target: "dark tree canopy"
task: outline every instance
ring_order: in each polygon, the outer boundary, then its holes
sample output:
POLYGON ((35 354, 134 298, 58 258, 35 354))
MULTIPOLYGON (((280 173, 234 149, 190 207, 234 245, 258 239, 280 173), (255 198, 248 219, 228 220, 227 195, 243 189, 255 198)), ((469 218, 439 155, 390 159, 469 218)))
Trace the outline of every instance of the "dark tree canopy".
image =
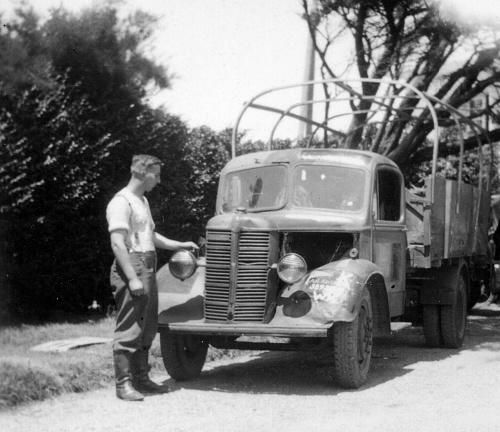
POLYGON ((87 94, 93 104, 105 106, 109 111, 119 108, 118 104, 136 102, 145 96, 145 88, 151 81, 160 88, 168 87, 169 80, 165 68, 144 56, 143 48, 157 20, 144 12, 138 12, 128 17, 126 21, 119 22, 115 9, 103 8, 105 9, 90 9, 83 12, 81 16, 74 16, 61 9, 55 11, 50 19, 44 26, 46 49, 56 70, 60 72, 67 71, 70 82, 80 82, 82 94, 87 94))
MULTIPOLYGON (((109 285, 109 268, 113 259, 105 215, 106 206, 113 194, 126 185, 130 177, 130 165, 133 154, 148 153, 157 156, 163 161, 161 185, 153 190, 150 197, 152 214, 159 232, 174 239, 197 241, 213 212, 219 171, 227 160, 231 136, 229 131, 215 132, 204 126, 190 130, 178 117, 160 109, 152 109, 147 102, 150 92, 169 87, 170 77, 167 68, 146 55, 158 18, 138 11, 121 20, 114 1, 74 14, 58 7, 44 23, 29 7, 21 6, 15 19, 0 31, 0 263, 0 324, 11 317, 49 320, 54 309, 82 314, 94 300, 104 308, 113 301, 109 285)), ((159 266, 168 259, 168 252, 159 251, 159 266)))
POLYGON ((4 235, 0 257, 3 263, 2 282, 12 287, 12 294, 4 297, 18 313, 41 315, 48 314, 51 309, 82 311, 95 299, 105 306, 110 300, 107 276, 112 258, 105 218, 106 205, 111 196, 128 181, 132 154, 149 152, 162 158, 166 163, 165 186, 157 191, 156 223, 173 236, 185 234, 189 231, 180 220, 189 210, 179 211, 186 188, 187 165, 176 162, 182 160, 189 129, 176 117, 151 108, 145 101, 149 88, 164 88, 170 84, 167 69, 144 54, 157 18, 138 12, 120 21, 116 9, 106 4, 96 9, 88 9, 75 16, 61 8, 53 11, 49 19, 43 23, 29 7, 18 10, 16 19, 0 32, 0 178, 0 217, 4 235), (160 214, 160 207, 170 208, 175 217, 167 219, 160 214))

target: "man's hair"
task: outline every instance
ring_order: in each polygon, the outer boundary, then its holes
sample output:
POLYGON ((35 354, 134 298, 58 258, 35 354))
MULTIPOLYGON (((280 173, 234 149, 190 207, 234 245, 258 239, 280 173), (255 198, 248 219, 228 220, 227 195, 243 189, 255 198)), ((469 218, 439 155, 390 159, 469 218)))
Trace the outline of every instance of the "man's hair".
POLYGON ((160 159, 154 156, 142 154, 138 155, 134 155, 132 159, 131 173, 136 173, 140 174, 145 172, 150 166, 158 164, 163 165, 160 159))

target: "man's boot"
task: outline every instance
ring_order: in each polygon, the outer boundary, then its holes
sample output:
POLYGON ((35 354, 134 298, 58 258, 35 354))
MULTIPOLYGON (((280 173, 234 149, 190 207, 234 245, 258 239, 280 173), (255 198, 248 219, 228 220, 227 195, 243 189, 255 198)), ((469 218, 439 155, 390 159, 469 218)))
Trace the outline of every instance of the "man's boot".
POLYGON ((114 361, 116 385, 116 394, 118 398, 127 401, 143 401, 145 396, 132 387, 130 367, 132 353, 125 351, 118 351, 113 353, 114 361))
POLYGON ((169 392, 169 388, 165 385, 159 385, 151 380, 148 375, 149 371, 148 358, 149 349, 139 349, 132 354, 132 378, 134 387, 138 390, 145 393, 159 393, 161 394, 169 392))

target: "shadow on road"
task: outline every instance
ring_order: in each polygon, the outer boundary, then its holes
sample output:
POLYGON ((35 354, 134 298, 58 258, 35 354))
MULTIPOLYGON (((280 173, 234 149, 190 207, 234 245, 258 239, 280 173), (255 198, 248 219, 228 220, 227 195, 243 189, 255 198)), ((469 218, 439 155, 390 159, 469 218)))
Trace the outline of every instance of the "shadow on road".
MULTIPOLYGON (((338 386, 334 383, 331 370, 332 358, 331 353, 286 352, 264 352, 245 362, 217 365, 208 370, 204 370, 198 379, 188 382, 168 381, 173 390, 181 388, 235 393, 268 394, 333 395, 349 391, 338 386)), ((354 391, 364 391, 413 372, 412 365, 422 362, 435 362, 457 355, 462 351, 471 350, 500 350, 500 307, 479 306, 470 311, 467 333, 463 346, 460 350, 430 348, 426 346, 422 327, 410 327, 388 337, 375 340, 369 377, 367 383, 360 389, 354 391)))

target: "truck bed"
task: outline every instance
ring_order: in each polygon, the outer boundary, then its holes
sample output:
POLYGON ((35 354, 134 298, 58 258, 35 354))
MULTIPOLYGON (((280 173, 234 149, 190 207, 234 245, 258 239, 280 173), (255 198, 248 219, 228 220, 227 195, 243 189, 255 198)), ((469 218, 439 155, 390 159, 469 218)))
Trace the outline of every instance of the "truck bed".
POLYGON ((409 266, 416 268, 428 268, 441 266, 444 260, 463 257, 482 256, 487 256, 490 204, 490 197, 487 191, 470 185, 437 177, 429 177, 426 182, 426 197, 420 197, 407 190, 406 195, 407 236, 409 252, 409 266), (431 196, 432 182, 434 182, 434 201, 431 196))

